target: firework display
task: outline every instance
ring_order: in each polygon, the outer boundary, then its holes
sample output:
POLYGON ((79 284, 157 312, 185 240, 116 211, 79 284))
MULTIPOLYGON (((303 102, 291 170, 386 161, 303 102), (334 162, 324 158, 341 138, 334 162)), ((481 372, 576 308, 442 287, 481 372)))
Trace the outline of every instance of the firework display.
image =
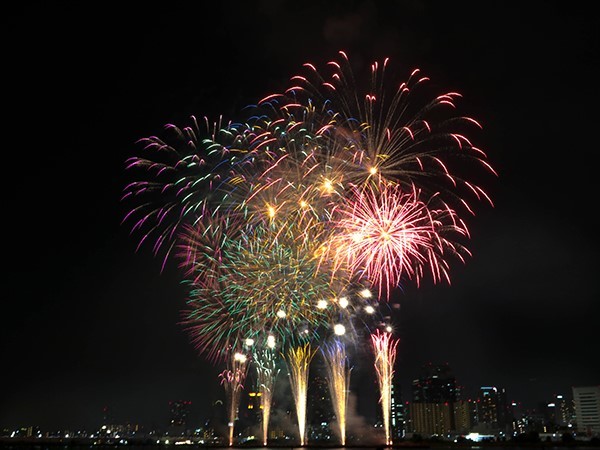
POLYGON ((233 354, 227 369, 220 374, 221 382, 224 386, 227 398, 228 414, 229 446, 233 445, 233 437, 235 421, 238 413, 241 392, 243 388, 243 384, 247 374, 248 368, 248 360, 245 354, 239 353, 233 354))
POLYGON ((275 353, 270 349, 265 349, 259 353, 255 353, 254 358, 257 375, 258 389, 261 396, 262 421, 263 441, 263 445, 267 445, 269 425, 275 382, 280 370, 277 367, 277 363, 275 353))
POLYGON ((303 447, 306 437, 306 415, 309 368, 311 362, 318 349, 312 349, 309 343, 302 346, 290 348, 285 356, 289 371, 289 379, 295 401, 300 443, 303 447))
MULTIPOLYGON (((266 444, 274 378, 273 351, 284 355, 296 404, 301 443, 305 438, 306 390, 308 367, 316 348, 323 347, 341 438, 345 444, 345 421, 349 374, 344 344, 324 345, 331 337, 357 343, 366 333, 374 346, 384 415, 389 408, 383 391, 391 380, 396 344, 379 331, 389 326, 381 310, 404 282, 449 282, 452 262, 464 263, 471 254, 465 244, 470 237, 464 216, 474 215, 473 201, 493 202, 476 181, 486 173, 496 174, 484 154, 467 134, 482 128, 474 119, 456 114, 459 93, 433 93, 428 79, 415 69, 402 84, 389 76, 389 61, 372 63, 367 82, 355 76, 344 51, 321 72, 314 64, 304 64, 302 73, 292 77, 288 88, 265 97, 247 108, 245 118, 236 122, 191 119, 187 126, 166 125, 163 136, 140 139, 141 155, 129 159, 125 165, 135 179, 124 187, 123 200, 133 204, 123 219, 139 237, 139 246, 148 245, 164 264, 176 260, 188 293, 181 321, 197 351, 212 362, 232 365, 221 377, 231 402, 230 445, 232 441, 236 399, 243 380, 239 358, 253 354, 263 401, 263 440, 266 444)), ((386 442, 390 440, 388 419, 386 442)))
POLYGON ((338 426, 341 445, 346 445, 346 422, 348 399, 350 376, 351 369, 348 365, 346 350, 343 341, 336 340, 331 343, 325 344, 321 349, 326 365, 327 370, 330 395, 338 426))
POLYGON ((390 333, 377 330, 371 336, 371 342, 375 357, 375 362, 374 364, 377 376, 380 394, 380 401, 384 425, 386 444, 392 444, 390 423, 391 407, 391 399, 392 385, 398 340, 392 338, 390 333))

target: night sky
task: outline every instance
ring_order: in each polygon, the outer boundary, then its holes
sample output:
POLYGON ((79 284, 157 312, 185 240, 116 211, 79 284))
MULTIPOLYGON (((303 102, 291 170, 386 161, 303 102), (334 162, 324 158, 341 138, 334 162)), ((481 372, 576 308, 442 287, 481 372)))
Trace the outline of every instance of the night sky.
MULTIPOLYGON (((105 405, 117 421, 164 426, 168 418, 168 400, 192 400, 192 418, 200 420, 212 399, 222 393, 216 375, 220 371, 196 353, 178 322, 186 294, 174 263, 163 271, 147 246, 136 252, 137 239, 121 221, 127 209, 119 200, 127 180, 124 161, 139 150, 136 139, 159 133, 165 123, 184 124, 190 115, 235 118, 244 106, 282 88, 305 62, 323 63, 344 49, 351 58, 370 62, 388 57, 407 74, 418 67, 445 91, 458 90, 464 97, 458 108, 484 125, 479 143, 500 175, 485 182, 495 206, 476 204, 477 216, 469 218, 471 260, 452 267, 452 285, 432 285, 428 280, 418 289, 410 285, 396 299, 401 305, 395 332, 400 340, 397 369, 406 400, 410 400, 410 383, 425 362, 448 363, 469 397, 486 384, 506 388, 510 399, 532 406, 556 393, 569 395, 571 386, 598 384, 599 322, 597 185, 598 125, 598 21, 590 2, 556 5, 552 2, 306 1, 222 1, 219 7, 202 2, 172 2, 135 9, 99 2, 57 7, 28 4, 3 14, 3 212, 3 294, 0 335, 0 427, 35 425, 47 429, 100 426, 105 405)), ((353 375, 362 415, 374 412, 374 379, 368 368, 358 367, 353 375)))

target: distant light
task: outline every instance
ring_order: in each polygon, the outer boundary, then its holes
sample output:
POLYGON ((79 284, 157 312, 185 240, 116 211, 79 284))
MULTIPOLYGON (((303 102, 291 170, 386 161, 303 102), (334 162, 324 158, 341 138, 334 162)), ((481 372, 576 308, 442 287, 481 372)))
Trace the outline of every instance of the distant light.
POLYGON ((365 288, 359 293, 363 298, 371 298, 372 296, 372 294, 370 290, 365 288))
POLYGON ((388 333, 391 333, 392 331, 392 327, 389 325, 387 325, 386 328, 385 328, 388 333))
POLYGON ((317 302, 317 308, 322 309, 328 308, 327 307, 327 301, 322 299, 317 302))
POLYGON ((365 307, 365 311, 369 314, 373 314, 375 311, 374 307, 370 305, 368 305, 365 307))
POLYGON ((346 330, 345 331, 345 326, 341 324, 335 324, 334 327, 334 333, 337 335, 344 335, 346 330))
POLYGON ((345 297, 341 297, 338 302, 340 306, 340 307, 345 308, 349 305, 348 299, 345 297))
POLYGON ((271 218, 275 217, 276 211, 274 207, 269 205, 268 208, 268 216, 271 218))
POLYGON ((254 345, 255 340, 251 338, 247 338, 245 341, 245 345, 249 347, 254 345))
POLYGON ((546 406, 549 407, 555 407, 556 406, 555 403, 550 403, 546 406))
POLYGON ((269 335, 267 338, 267 346, 270 348, 274 348, 275 346, 275 338, 273 335, 269 335))
POLYGON ((281 318, 285 318, 286 316, 286 312, 283 310, 278 310, 276 314, 277 316, 277 317, 281 318))
POLYGON ((244 354, 238 352, 234 354, 234 360, 242 363, 246 362, 247 358, 244 354))
POLYGON ((375 175, 377 172, 377 168, 375 167, 371 167, 369 170, 369 171, 371 175, 375 175))
POLYGON ((301 200, 300 202, 300 206, 303 208, 305 208, 308 204, 305 200, 301 200))

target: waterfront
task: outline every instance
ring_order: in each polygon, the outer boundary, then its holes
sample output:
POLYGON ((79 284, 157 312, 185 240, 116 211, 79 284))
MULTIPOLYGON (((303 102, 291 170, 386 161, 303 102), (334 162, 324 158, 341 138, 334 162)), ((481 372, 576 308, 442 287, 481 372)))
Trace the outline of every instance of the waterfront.
POLYGON ((588 440, 580 440, 573 442, 532 442, 528 443, 504 442, 462 442, 458 443, 443 441, 433 441, 419 442, 405 441, 390 445, 355 445, 341 446, 337 444, 299 445, 279 444, 266 446, 240 445, 228 446, 200 444, 196 443, 188 444, 182 441, 169 444, 144 443, 108 444, 104 443, 96 444, 92 442, 84 443, 80 441, 68 440, 53 441, 45 440, 28 440, 0 439, 0 448, 4 450, 55 450, 59 449, 80 450, 87 450, 91 449, 104 450, 123 448, 131 450, 166 450, 174 446, 197 449, 208 448, 212 450, 230 450, 234 449, 255 450, 285 449, 290 450, 313 449, 342 450, 364 450, 409 449, 456 450, 462 449, 483 450, 489 449, 498 450, 551 450, 555 449, 586 450, 593 448, 600 448, 600 439, 595 438, 588 440))

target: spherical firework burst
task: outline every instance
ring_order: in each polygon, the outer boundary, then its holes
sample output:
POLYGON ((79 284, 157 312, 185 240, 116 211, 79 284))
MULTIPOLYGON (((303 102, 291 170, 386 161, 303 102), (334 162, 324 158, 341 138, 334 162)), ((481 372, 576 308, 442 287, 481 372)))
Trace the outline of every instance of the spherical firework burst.
POLYGON ((138 179, 128 184, 124 189, 122 200, 135 202, 135 206, 126 215, 123 222, 133 221, 132 231, 141 233, 140 245, 150 240, 155 254, 162 253, 166 259, 175 247, 177 237, 183 227, 193 224, 206 213, 205 208, 214 203, 219 204, 223 202, 223 193, 217 188, 230 179, 232 169, 244 158, 243 151, 237 151, 239 141, 246 138, 246 129, 237 125, 209 124, 207 119, 204 130, 196 118, 192 116, 190 125, 182 128, 171 124, 165 126, 166 137, 151 136, 139 140, 143 147, 142 155, 127 159, 126 170, 133 171, 138 179))
POLYGON ((388 78, 388 58, 382 63, 374 62, 371 66, 370 78, 367 83, 360 85, 344 52, 339 52, 340 58, 327 64, 331 71, 329 75, 323 75, 313 64, 305 64, 306 74, 292 77, 292 86, 281 96, 280 103, 311 104, 314 110, 328 112, 322 119, 327 125, 322 136, 329 141, 320 147, 323 151, 322 158, 332 176, 341 185, 361 186, 367 183, 378 183, 382 178, 397 184, 402 191, 410 191, 414 185, 429 195, 440 193, 438 201, 456 201, 471 211, 464 197, 469 193, 479 199, 484 198, 491 202, 483 190, 467 178, 475 165, 494 172, 482 150, 473 145, 465 133, 481 125, 470 117, 456 115, 456 102, 462 96, 455 92, 437 94, 426 90, 429 79, 415 69, 404 83, 388 78))
MULTIPOLYGON (((219 248, 218 265, 211 265, 215 245, 202 244, 202 249, 189 248, 207 236, 204 232, 207 227, 201 227, 202 236, 188 237, 182 253, 186 257, 209 250, 209 256, 197 259, 199 276, 189 278, 190 295, 182 322, 190 333, 195 346, 212 359, 218 360, 239 348, 250 338, 256 346, 268 346, 271 338, 279 348, 316 340, 335 331, 334 327, 342 322, 350 323, 357 314, 364 314, 364 301, 348 300, 353 292, 343 271, 333 277, 319 265, 319 256, 323 244, 322 227, 305 228, 301 222, 280 227, 275 220, 264 227, 243 228, 235 239, 226 240, 219 233, 219 248)), ((195 273, 192 266, 190 274, 195 273)))
POLYGON ((451 253, 460 257, 468 251, 456 240, 467 236, 467 229, 457 220, 455 212, 449 209, 440 211, 431 209, 427 198, 423 199, 420 191, 414 188, 409 192, 403 192, 395 185, 382 182, 376 187, 369 185, 361 189, 355 189, 348 202, 339 208, 334 222, 336 230, 323 257, 333 259, 335 271, 342 269, 367 280, 377 288, 379 297, 388 298, 393 288, 400 284, 402 277, 415 280, 418 285, 425 271, 431 274, 434 282, 439 281, 441 274, 448 275, 448 260, 451 253))

